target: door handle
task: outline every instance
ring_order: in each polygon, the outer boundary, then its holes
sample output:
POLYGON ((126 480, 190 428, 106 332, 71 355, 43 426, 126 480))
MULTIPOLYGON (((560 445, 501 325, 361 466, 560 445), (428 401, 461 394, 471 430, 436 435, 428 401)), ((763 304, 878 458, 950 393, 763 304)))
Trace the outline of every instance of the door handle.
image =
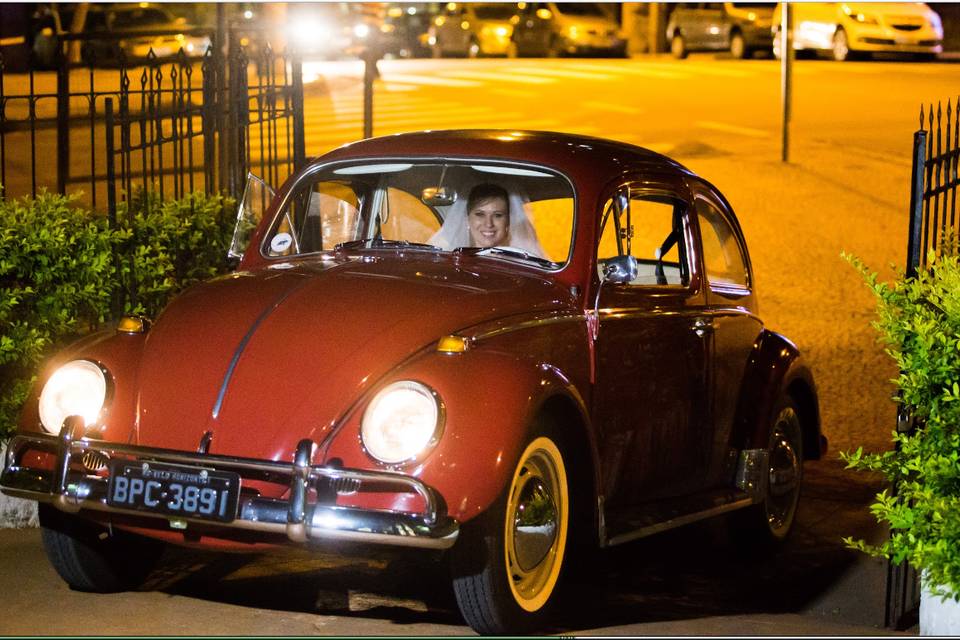
POLYGON ((712 332, 713 328, 712 320, 708 318, 697 318, 693 324, 693 332, 699 337, 704 337, 708 332, 712 332))

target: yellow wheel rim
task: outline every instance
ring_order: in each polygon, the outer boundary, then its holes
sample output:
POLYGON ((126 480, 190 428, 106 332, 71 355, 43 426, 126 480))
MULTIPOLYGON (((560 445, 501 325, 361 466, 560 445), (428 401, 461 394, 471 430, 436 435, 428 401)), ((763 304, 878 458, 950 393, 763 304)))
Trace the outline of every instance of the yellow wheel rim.
POLYGON ((560 574, 566 542, 569 516, 569 501, 566 472, 562 456, 554 442, 546 437, 538 437, 527 446, 514 473, 507 499, 504 523, 504 557, 509 586, 517 604, 526 611, 535 612, 544 606, 552 594, 560 574))

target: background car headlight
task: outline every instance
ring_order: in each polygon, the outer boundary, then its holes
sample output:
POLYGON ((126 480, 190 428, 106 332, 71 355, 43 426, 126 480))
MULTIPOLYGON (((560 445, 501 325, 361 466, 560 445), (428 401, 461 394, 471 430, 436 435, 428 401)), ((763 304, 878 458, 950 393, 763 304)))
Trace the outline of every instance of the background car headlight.
POLYGON ((51 433, 59 433, 65 418, 71 415, 81 415, 87 427, 95 423, 103 407, 107 393, 107 381, 103 371, 97 364, 86 360, 76 360, 67 363, 56 370, 46 383, 41 393, 39 403, 39 415, 44 429, 51 433))
POLYGON ((364 413, 361 425, 361 436, 364 447, 374 457, 382 462, 393 464, 411 460, 422 454, 440 438, 442 416, 439 400, 432 390, 420 383, 412 381, 400 381, 387 386, 376 395, 364 413))

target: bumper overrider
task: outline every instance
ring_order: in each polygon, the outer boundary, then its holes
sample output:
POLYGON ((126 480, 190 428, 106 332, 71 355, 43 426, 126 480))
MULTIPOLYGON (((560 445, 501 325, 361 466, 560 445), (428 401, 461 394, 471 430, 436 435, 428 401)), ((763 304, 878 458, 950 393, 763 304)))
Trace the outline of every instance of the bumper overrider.
POLYGON ((292 542, 341 541, 431 549, 446 549, 453 545, 458 536, 459 524, 446 514, 443 500, 435 490, 415 478, 400 473, 356 470, 309 464, 315 443, 308 439, 300 441, 292 463, 154 448, 102 441, 84 437, 83 420, 68 418, 58 436, 39 433, 17 435, 9 442, 4 468, 0 478, 0 489, 7 495, 50 504, 64 512, 73 513, 85 510, 154 518, 169 521, 172 527, 183 528, 190 522, 220 528, 286 535, 292 542), (235 517, 228 521, 221 522, 115 506, 108 503, 109 474, 95 473, 82 465, 92 456, 101 460, 121 460, 125 463, 170 464, 197 471, 225 471, 239 474, 241 478, 289 478, 288 499, 267 498, 257 495, 239 495, 235 517), (311 500, 311 490, 323 485, 327 494, 349 495, 357 492, 366 482, 396 492, 417 494, 425 507, 418 514, 324 504, 311 500), (53 470, 32 468, 21 464, 27 452, 42 452, 56 457, 53 470))

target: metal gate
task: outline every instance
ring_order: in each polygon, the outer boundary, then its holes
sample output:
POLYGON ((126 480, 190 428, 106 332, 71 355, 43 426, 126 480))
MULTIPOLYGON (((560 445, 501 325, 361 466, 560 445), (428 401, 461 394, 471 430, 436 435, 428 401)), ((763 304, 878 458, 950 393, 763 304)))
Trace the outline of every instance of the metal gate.
MULTIPOLYGON (((108 200, 125 200, 136 190, 152 191, 163 197, 178 197, 195 190, 238 196, 248 170, 253 170, 275 185, 287 177, 304 159, 303 96, 301 61, 295 53, 276 53, 266 44, 251 53, 235 45, 226 54, 217 33, 206 30, 213 43, 202 56, 188 56, 184 52, 161 58, 150 51, 144 58, 99 60, 91 54, 83 63, 68 63, 62 50, 54 71, 38 71, 32 66, 20 75, 6 72, 0 56, 0 196, 36 195, 41 189, 73 194, 82 202, 94 208, 109 208, 108 200)), ((63 35, 63 46, 77 39, 88 45, 88 35, 63 35)))
MULTIPOLYGON (((960 233, 960 219, 957 214, 958 169, 960 165, 960 97, 954 106, 948 101, 945 111, 940 103, 935 112, 931 104, 927 110, 920 108, 920 127, 914 136, 910 210, 906 273, 908 277, 914 277, 927 266, 929 253, 946 254, 958 254, 958 237, 960 233)), ((885 623, 890 628, 905 629, 915 624, 918 618, 920 589, 918 573, 906 562, 899 564, 888 563, 885 623)), ((910 433, 915 427, 914 420, 901 410, 897 418, 897 431, 910 433)))

